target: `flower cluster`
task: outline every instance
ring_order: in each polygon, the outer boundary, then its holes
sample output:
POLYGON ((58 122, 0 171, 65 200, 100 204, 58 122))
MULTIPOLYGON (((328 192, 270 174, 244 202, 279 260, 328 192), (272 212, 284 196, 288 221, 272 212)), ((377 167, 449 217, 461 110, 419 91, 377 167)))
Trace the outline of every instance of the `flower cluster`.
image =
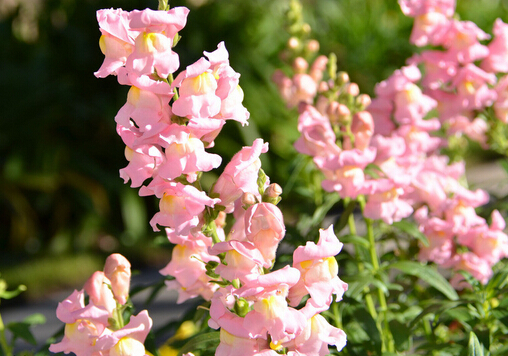
MULTIPOLYGON (((466 270, 484 284, 492 276, 492 265, 508 255, 508 236, 503 233, 504 221, 497 211, 493 212, 491 225, 476 214, 474 209, 489 202, 488 194, 481 190, 471 191, 464 186, 464 162, 451 163, 439 150, 448 144, 438 132, 443 127, 447 134, 463 133, 486 145, 485 127, 486 121, 479 118, 473 119, 475 114, 489 106, 501 108, 504 104, 495 100, 503 90, 490 87, 497 82, 495 73, 504 70, 500 63, 508 54, 502 22, 497 19, 494 31, 496 37, 488 47, 477 42, 488 37, 473 24, 453 19, 454 1, 401 1, 400 5, 406 15, 416 17, 411 42, 420 46, 428 45, 443 46, 444 51, 424 51, 410 59, 408 65, 395 71, 391 76, 376 86, 374 100, 361 93, 345 72, 332 73, 329 80, 322 80, 329 59, 320 55, 310 66, 304 58, 298 56, 293 63, 294 76, 290 77, 277 70, 273 78, 289 107, 297 106, 299 111, 298 129, 302 136, 295 142, 296 151, 311 157, 324 176, 322 187, 329 192, 336 192, 344 199, 357 199, 361 204, 364 217, 391 224, 413 215, 423 232, 429 238, 429 246, 421 246, 420 259, 432 261, 455 270, 466 270), (417 66, 418 62, 423 64, 425 75, 417 66), (428 118, 436 109, 439 117, 428 118), (483 60, 480 68, 473 63, 479 60, 483 60)), ((451 280, 459 288, 460 275, 451 280)), ((328 68, 334 68, 335 63, 328 63, 328 68)))
POLYGON ((427 49, 413 56, 408 62, 412 64, 420 64, 425 72, 421 84, 425 94, 437 101, 438 117, 448 135, 453 136, 467 135, 471 139, 477 141, 484 147, 488 146, 487 134, 490 124, 482 111, 491 106, 495 112, 494 119, 507 124, 506 98, 508 47, 506 40, 508 33, 508 26, 500 19, 496 20, 493 30, 494 38, 487 46, 480 42, 490 39, 490 35, 481 30, 477 25, 469 21, 461 21, 455 18, 455 1, 422 1, 400 0, 399 2, 404 15, 416 18, 409 41, 419 47, 430 46, 441 49, 427 49), (498 81, 497 74, 503 74, 498 81))
POLYGON ((277 249, 286 232, 282 214, 276 204, 280 201, 281 187, 271 183, 261 168, 260 155, 268 151, 268 144, 259 139, 235 154, 207 193, 201 186, 201 174, 219 167, 222 161, 221 156, 208 152, 227 119, 246 125, 250 114, 242 105, 243 93, 239 85, 239 75, 229 66, 228 53, 223 43, 172 78, 179 66, 178 55, 172 50, 186 21, 188 9, 178 7, 169 10, 145 11, 100 10, 97 15, 102 34, 100 44, 106 59, 95 76, 116 75, 120 84, 131 86, 126 103, 116 115, 117 131, 126 145, 125 155, 130 164, 119 172, 125 182, 131 181, 131 187, 140 187, 139 194, 143 196, 154 195, 160 199, 160 209, 149 222, 155 231, 163 227, 170 242, 174 245, 171 262, 159 272, 172 279, 166 281, 167 286, 179 291, 178 303, 199 296, 211 302, 209 326, 220 329, 220 343, 215 355, 326 355, 330 344, 342 349, 346 342, 345 333, 327 322, 319 313, 328 309, 333 300, 340 301, 348 286, 338 278, 338 266, 335 256, 343 248, 331 227, 321 231, 318 244, 311 242, 295 251, 293 265, 273 271, 277 249), (225 221, 235 221, 228 229, 225 221))
POLYGON ((152 326, 152 321, 146 310, 132 316, 126 325, 122 314, 126 307, 129 294, 129 287, 131 274, 129 261, 120 254, 112 254, 106 259, 104 270, 95 272, 85 284, 84 289, 79 291, 75 290, 70 296, 58 305, 56 312, 58 319, 65 323, 65 330, 63 339, 58 343, 53 344, 48 348, 52 352, 73 353, 77 356, 146 356, 144 342, 152 326), (88 304, 85 305, 85 291, 89 298, 88 304))

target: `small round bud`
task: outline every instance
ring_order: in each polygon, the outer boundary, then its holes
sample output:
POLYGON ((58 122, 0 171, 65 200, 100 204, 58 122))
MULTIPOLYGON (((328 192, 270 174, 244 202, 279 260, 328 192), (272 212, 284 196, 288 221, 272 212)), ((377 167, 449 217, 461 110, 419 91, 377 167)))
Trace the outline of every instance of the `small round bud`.
POLYGON ((349 82, 350 79, 348 73, 343 71, 337 73, 337 82, 340 86, 341 85, 349 82))
POLYGON ((307 50, 312 53, 315 53, 319 51, 320 46, 318 41, 313 39, 313 40, 308 41, 307 46, 307 50))
POLYGON ((306 72, 309 66, 308 62, 303 58, 302 57, 298 57, 294 60, 293 65, 293 69, 295 72, 296 73, 302 73, 306 72))
POLYGON ((318 88, 318 92, 321 93, 325 92, 329 90, 329 87, 327 83, 323 81, 321 83, 320 81, 318 88))
POLYGON ((311 27, 308 23, 304 23, 302 26, 302 30, 305 34, 309 34, 311 31, 311 27))
POLYGON ((288 47, 291 49, 297 49, 299 47, 300 43, 300 41, 295 37, 291 37, 288 41, 288 47))
POLYGON ((349 83, 349 84, 346 89, 347 93, 352 96, 355 96, 359 95, 360 91, 358 85, 355 83, 349 83))
POLYGON ((257 203, 257 200, 254 194, 248 192, 244 192, 241 198, 242 205, 247 206, 247 207, 253 205, 257 203))
POLYGON ((364 109, 370 105, 371 101, 371 99, 369 95, 367 94, 360 94, 356 99, 357 104, 363 109, 364 109))
POLYGON ((265 195, 270 198, 275 198, 279 197, 282 193, 282 189, 280 185, 276 183, 271 183, 265 191, 265 195))

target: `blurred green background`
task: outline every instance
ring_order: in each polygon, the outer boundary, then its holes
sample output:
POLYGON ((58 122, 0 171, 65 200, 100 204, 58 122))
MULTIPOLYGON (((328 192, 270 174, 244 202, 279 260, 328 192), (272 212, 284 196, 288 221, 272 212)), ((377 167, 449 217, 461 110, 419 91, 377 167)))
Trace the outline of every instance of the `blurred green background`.
MULTIPOLYGON (((103 8, 143 9, 157 7, 157 0, 1 0, 0 5, 0 91, 1 95, 0 118, 2 125, 0 134, 0 272, 11 286, 24 282, 28 287, 27 298, 35 298, 58 288, 79 285, 96 269, 101 269, 105 256, 112 252, 121 252, 131 259, 135 267, 151 266, 162 267, 168 262, 169 253, 154 242, 165 238, 151 231, 148 221, 157 210, 155 199, 137 197, 137 190, 124 185, 117 172, 126 165, 121 139, 116 135, 114 117, 125 101, 128 88, 117 85, 116 78, 96 79, 93 74, 101 65, 103 57, 98 45, 100 34, 95 16, 96 10, 103 8)), ((272 180, 286 188, 280 207, 286 213, 287 223, 292 225, 298 210, 313 210, 313 205, 303 203, 309 193, 297 190, 301 164, 291 145, 298 137, 295 112, 286 109, 270 79, 274 69, 284 66, 279 55, 289 37, 285 30, 285 15, 290 0, 183 0, 170 2, 171 6, 187 6, 191 11, 177 48, 182 68, 200 58, 203 51, 213 51, 220 41, 225 41, 232 67, 241 74, 241 85, 245 93, 244 105, 251 111, 250 126, 242 128, 230 121, 217 140, 214 151, 224 156, 224 163, 241 147, 260 137, 270 143, 270 151, 263 159, 263 168, 272 180)), ((305 19, 313 29, 312 37, 321 42, 321 54, 333 52, 338 56, 339 69, 347 71, 364 93, 372 94, 375 83, 384 79, 403 64, 415 49, 407 43, 413 20, 403 16, 395 0, 304 0, 305 19)), ((495 18, 500 17, 508 23, 508 0, 458 0, 458 12, 462 18, 474 21, 489 33, 495 18)))

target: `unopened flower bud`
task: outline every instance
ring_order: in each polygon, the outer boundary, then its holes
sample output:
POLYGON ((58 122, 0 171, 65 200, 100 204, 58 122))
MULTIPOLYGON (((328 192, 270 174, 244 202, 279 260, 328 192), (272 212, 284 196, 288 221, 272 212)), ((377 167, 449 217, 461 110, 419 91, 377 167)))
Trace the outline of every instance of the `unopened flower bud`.
POLYGON ((304 23, 302 26, 302 31, 307 34, 311 32, 311 27, 308 23, 304 23))
POLYGON ((355 83, 349 83, 349 84, 346 89, 346 91, 349 95, 354 96, 358 96, 360 92, 358 85, 355 83))
POLYGON ((282 193, 282 189, 280 185, 276 183, 271 183, 265 191, 265 195, 271 198, 275 198, 279 197, 282 193))
POLYGON ((323 81, 324 82, 320 82, 318 88, 318 92, 322 93, 328 91, 329 89, 329 87, 327 83, 323 81))
POLYGON ((254 194, 248 192, 244 192, 242 196, 241 201, 244 207, 248 207, 257 203, 257 200, 254 194))
POLYGON ((245 317, 250 310, 250 308, 249 303, 245 299, 240 297, 240 298, 237 299, 234 305, 234 310, 237 315, 241 317, 245 317))
POLYGON ((370 105, 371 101, 371 99, 369 95, 367 94, 360 94, 356 99, 356 101, 357 105, 361 107, 361 109, 365 109, 366 108, 370 105))
POLYGON ((221 211, 218 213, 218 217, 215 219, 215 223, 218 228, 222 228, 225 227, 226 223, 226 218, 227 214, 223 211, 221 211))
POLYGON ((307 46, 307 50, 312 53, 316 53, 319 50, 320 46, 318 41, 313 39, 313 40, 308 41, 307 46))
POLYGON ((348 83, 350 81, 349 76, 347 72, 342 71, 337 73, 337 82, 340 86, 341 85, 348 83))
POLYGON ((300 43, 300 41, 295 37, 291 37, 288 41, 288 47, 291 49, 295 49, 299 47, 300 43))
POLYGON ((305 73, 307 70, 309 66, 307 61, 303 58, 302 57, 298 57, 294 60, 293 65, 293 69, 295 72, 296 73, 305 73))

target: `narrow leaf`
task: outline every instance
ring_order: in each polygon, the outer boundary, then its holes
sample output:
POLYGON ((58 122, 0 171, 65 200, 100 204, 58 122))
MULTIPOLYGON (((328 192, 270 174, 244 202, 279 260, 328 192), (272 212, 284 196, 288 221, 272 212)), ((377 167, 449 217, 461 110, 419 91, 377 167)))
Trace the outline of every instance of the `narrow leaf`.
POLYGON ((401 261, 388 265, 388 268, 393 268, 398 269, 404 273, 417 277, 421 279, 444 294, 448 299, 453 300, 458 300, 458 295, 454 288, 450 284, 443 276, 429 265, 424 265, 420 263, 412 261, 401 261))
POLYGON ((476 335, 472 330, 470 333, 470 335, 468 347, 468 356, 482 356, 484 355, 482 346, 481 345, 476 335))
POLYGON ((417 226, 405 220, 400 220, 402 221, 395 222, 391 225, 413 237, 419 240, 423 243, 423 245, 427 247, 429 246, 429 242, 425 234, 424 234, 419 230, 417 226))
POLYGON ((202 347, 207 343, 212 342, 218 344, 220 340, 220 332, 211 332, 209 333, 201 334, 194 337, 189 340, 180 350, 179 356, 186 353, 194 351, 202 347))

